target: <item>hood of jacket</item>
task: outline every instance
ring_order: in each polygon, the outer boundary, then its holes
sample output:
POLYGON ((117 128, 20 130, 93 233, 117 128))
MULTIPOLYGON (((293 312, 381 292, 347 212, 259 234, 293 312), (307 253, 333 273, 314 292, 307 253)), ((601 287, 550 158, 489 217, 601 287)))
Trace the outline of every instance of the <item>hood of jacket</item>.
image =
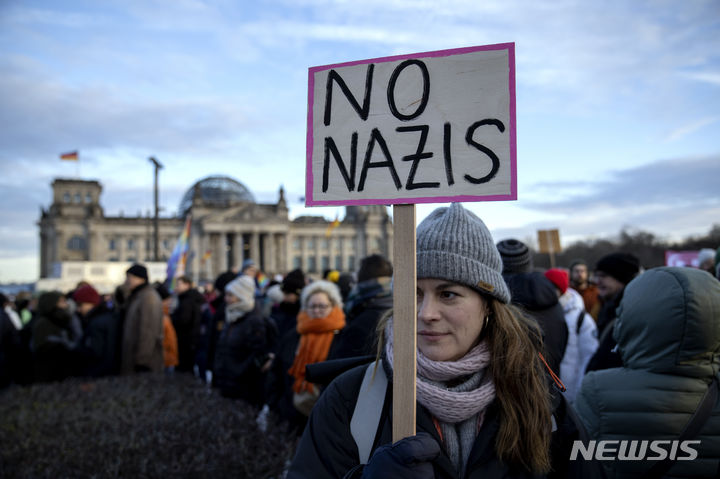
POLYGON ((720 363, 720 283, 706 272, 691 268, 661 267, 649 270, 632 281, 625 289, 623 298, 617 310, 618 316, 613 333, 625 366, 630 369, 638 369, 663 374, 673 374, 692 377, 711 377, 717 374, 720 363))
POLYGON ((547 309, 557 305, 559 301, 555 286, 542 273, 536 272, 529 273, 517 273, 504 276, 505 281, 511 293, 511 300, 512 304, 518 305, 530 311, 539 311, 547 309))
POLYGON ((51 315, 55 309, 59 300, 63 294, 57 291, 51 291, 42 294, 38 300, 37 311, 38 315, 47 317, 51 315))

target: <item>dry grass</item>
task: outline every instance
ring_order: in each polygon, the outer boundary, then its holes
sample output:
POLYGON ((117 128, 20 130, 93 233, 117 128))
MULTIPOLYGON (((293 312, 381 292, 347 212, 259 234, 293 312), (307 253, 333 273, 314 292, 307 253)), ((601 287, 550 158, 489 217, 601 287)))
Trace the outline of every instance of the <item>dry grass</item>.
POLYGON ((143 374, 129 377, 116 377, 90 381, 74 379, 52 384, 38 384, 25 388, 16 387, 0 392, 0 477, 23 478, 115 478, 196 477, 279 478, 294 449, 294 439, 286 433, 285 427, 271 418, 266 432, 259 431, 255 419, 257 411, 245 403, 224 398, 188 375, 178 374, 169 378, 162 375, 143 374))

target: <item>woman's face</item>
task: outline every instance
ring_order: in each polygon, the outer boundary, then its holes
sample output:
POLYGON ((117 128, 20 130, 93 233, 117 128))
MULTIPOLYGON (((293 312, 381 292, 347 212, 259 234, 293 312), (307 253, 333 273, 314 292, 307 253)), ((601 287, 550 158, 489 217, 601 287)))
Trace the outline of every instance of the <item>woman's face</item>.
POLYGON ((309 297, 305 308, 309 317, 317 319, 327 317, 332 308, 332 304, 327 293, 323 292, 316 292, 309 297))
POLYGON ((484 324, 484 319, 487 314, 487 304, 481 295, 472 289, 447 280, 433 279, 418 279, 417 284, 417 314, 418 348, 429 359, 437 361, 452 361, 460 359, 476 344, 484 324))

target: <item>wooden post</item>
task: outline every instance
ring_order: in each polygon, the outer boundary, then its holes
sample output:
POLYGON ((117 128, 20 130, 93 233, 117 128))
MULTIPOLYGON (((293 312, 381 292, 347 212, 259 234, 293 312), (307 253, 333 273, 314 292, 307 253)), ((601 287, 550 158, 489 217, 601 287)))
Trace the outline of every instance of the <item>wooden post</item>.
POLYGON ((393 205, 394 236, 393 241, 394 264, 393 295, 394 347, 393 356, 394 360, 393 383, 393 442, 416 434, 416 350, 417 346, 416 291, 416 209, 414 204, 393 205))

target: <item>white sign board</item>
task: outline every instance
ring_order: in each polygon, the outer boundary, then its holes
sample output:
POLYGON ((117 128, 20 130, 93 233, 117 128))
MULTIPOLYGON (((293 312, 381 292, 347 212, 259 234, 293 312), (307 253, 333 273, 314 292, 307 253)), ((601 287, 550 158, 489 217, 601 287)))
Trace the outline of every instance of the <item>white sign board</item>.
POLYGON ((307 141, 306 205, 403 204, 437 202, 512 200, 517 199, 514 43, 507 43, 351 62, 310 68, 307 141))

